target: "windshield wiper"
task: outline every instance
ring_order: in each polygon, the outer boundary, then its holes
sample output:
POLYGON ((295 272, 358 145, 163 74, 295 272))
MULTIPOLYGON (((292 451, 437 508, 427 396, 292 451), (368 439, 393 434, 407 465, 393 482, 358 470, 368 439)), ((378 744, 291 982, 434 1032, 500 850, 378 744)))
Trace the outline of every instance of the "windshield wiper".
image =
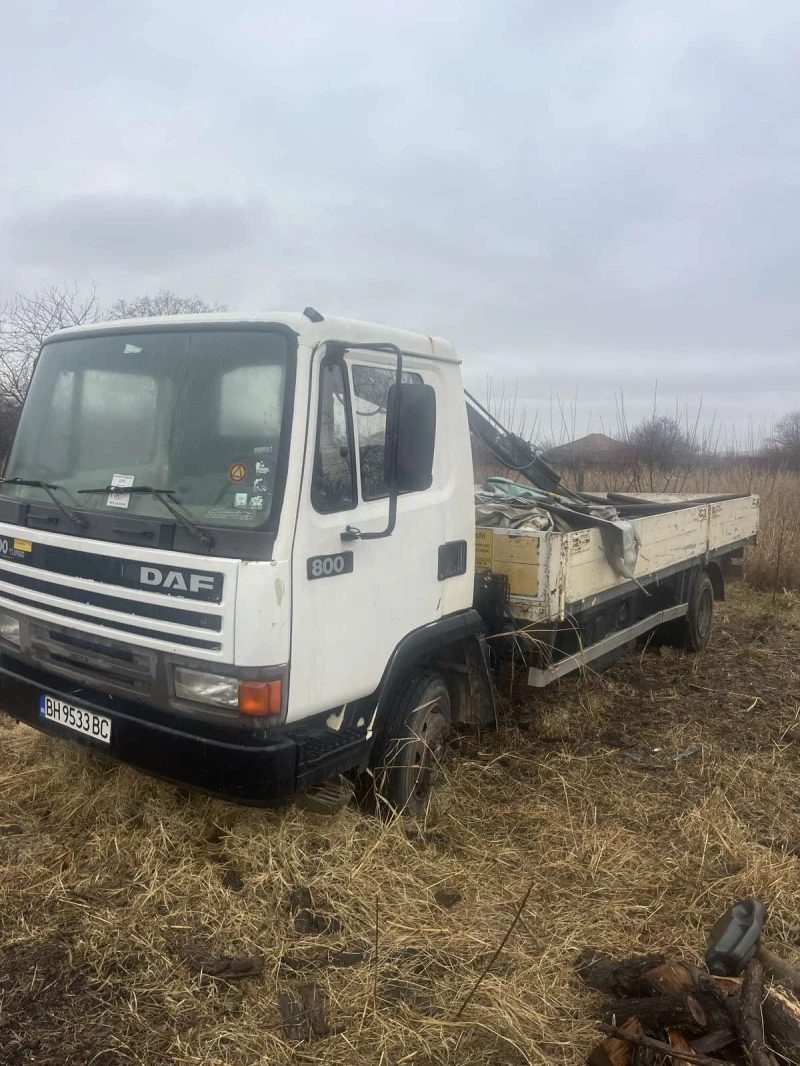
POLYGON ((15 477, 13 478, 0 478, 0 483, 6 483, 30 487, 37 487, 45 491, 52 501, 66 518, 82 533, 88 528, 88 523, 70 508, 59 500, 54 490, 67 491, 61 486, 36 479, 26 479, 15 477))
POLYGON ((81 494, 104 493, 125 494, 148 494, 154 496, 175 518, 185 529, 209 551, 214 547, 215 542, 212 536, 196 526, 186 514, 179 510, 177 504, 169 498, 175 494, 173 489, 162 489, 149 486, 137 486, 125 487, 108 485, 104 487, 77 490, 81 494))

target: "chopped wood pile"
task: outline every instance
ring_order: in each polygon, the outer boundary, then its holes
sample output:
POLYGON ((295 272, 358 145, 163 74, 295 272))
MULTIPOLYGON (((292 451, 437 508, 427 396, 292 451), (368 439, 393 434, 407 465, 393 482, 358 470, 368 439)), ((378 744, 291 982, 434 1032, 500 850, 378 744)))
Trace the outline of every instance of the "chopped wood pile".
POLYGON ((588 1056, 588 1066, 680 1066, 685 1063, 697 1066, 715 1066, 721 1062, 740 1063, 749 1066, 781 1066, 785 1063, 800 1063, 800 1002, 794 993, 800 993, 800 972, 767 949, 760 946, 738 977, 718 976, 686 960, 668 961, 660 954, 618 960, 587 947, 576 960, 575 967, 585 984, 608 997, 601 1010, 604 1039, 588 1056))

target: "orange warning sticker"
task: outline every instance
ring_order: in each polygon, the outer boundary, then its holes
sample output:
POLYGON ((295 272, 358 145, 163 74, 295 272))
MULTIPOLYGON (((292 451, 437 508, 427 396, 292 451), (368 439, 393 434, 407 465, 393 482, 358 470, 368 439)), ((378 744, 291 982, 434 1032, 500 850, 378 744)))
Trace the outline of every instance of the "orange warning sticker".
POLYGON ((236 462, 230 467, 229 474, 230 480, 235 483, 240 483, 246 478, 247 474, 246 466, 240 462, 236 462))

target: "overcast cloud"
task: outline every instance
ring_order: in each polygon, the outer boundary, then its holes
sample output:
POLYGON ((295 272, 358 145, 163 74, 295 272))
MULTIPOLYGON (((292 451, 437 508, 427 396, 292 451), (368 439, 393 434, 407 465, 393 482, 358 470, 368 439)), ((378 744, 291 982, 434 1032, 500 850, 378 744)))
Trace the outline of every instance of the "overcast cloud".
POLYGON ((148 3, 5 0, 0 48, 0 88, 4 102, 0 151, 0 297, 53 282, 97 283, 104 303, 165 287, 243 308, 319 308, 447 336, 463 353, 468 383, 482 393, 487 375, 516 385, 531 422, 537 415, 547 433, 554 394, 577 407, 577 430, 613 428, 614 392, 622 388, 633 421, 650 410, 655 379, 664 411, 682 401, 742 430, 800 404, 797 297, 800 290, 800 5, 794 0, 573 0, 566 4, 504 0, 241 2, 170 0, 148 3))

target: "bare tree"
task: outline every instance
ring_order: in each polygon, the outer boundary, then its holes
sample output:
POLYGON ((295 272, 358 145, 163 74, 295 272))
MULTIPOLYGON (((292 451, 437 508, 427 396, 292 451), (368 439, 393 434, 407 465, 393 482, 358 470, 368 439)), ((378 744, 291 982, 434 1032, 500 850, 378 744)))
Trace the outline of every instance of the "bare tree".
POLYGON ((631 430, 628 442, 632 456, 643 465, 649 475, 650 491, 655 491, 656 475, 675 470, 683 462, 687 459, 691 448, 689 437, 677 419, 667 416, 654 415, 641 422, 631 430))
POLYGON ((29 294, 17 293, 0 306, 0 454, 5 454, 13 434, 40 348, 47 336, 61 328, 96 322, 103 318, 120 318, 185 313, 203 313, 225 310, 223 305, 209 303, 198 296, 182 297, 163 288, 151 296, 144 296, 131 300, 117 300, 105 315, 101 314, 95 286, 89 289, 65 285, 45 287, 29 294))
POLYGON ((134 318, 167 315, 211 313, 228 310, 226 304, 210 303, 197 295, 186 297, 174 293, 166 289, 160 289, 153 295, 138 296, 131 300, 119 299, 110 307, 106 317, 112 319, 134 318))
POLYGON ((783 416, 775 425, 772 437, 766 443, 765 448, 766 454, 793 466, 800 466, 800 408, 783 416))
POLYGON ((38 353, 45 338, 57 329, 97 321, 100 317, 95 287, 84 291, 77 287, 61 286, 49 286, 29 294, 17 293, 0 308, 0 404, 8 410, 17 411, 23 402, 38 353))

